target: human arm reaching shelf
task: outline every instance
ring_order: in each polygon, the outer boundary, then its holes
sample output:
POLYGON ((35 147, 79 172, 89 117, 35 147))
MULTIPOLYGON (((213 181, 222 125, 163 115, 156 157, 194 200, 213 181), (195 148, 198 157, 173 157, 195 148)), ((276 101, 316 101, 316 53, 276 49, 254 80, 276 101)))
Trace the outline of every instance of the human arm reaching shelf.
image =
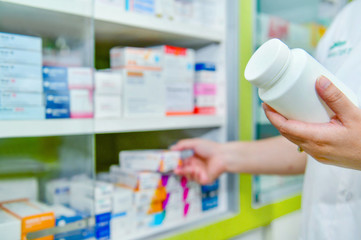
POLYGON ((194 155, 185 160, 183 166, 175 170, 175 174, 183 175, 202 184, 212 183, 218 176, 225 172, 238 173, 263 174, 280 174, 284 175, 291 174, 299 174, 304 173, 306 162, 306 154, 297 152, 297 146, 281 136, 252 142, 240 142, 218 143, 201 139, 190 139, 182 140, 172 147, 172 150, 183 150, 190 149, 194 151, 194 155))

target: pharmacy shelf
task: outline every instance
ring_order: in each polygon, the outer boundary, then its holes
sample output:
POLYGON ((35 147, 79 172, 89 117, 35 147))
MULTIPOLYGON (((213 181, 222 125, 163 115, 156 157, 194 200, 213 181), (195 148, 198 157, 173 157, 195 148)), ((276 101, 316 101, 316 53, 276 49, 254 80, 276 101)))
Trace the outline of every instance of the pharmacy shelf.
POLYGON ((169 130, 183 129, 202 128, 222 127, 225 123, 225 118, 218 116, 198 116, 175 116, 159 118, 151 118, 117 119, 99 119, 95 120, 95 133, 99 134, 104 133, 112 133, 146 131, 169 130))
POLYGON ((167 233, 171 233, 171 236, 175 234, 174 230, 175 231, 179 232, 204 226, 208 224, 216 221, 220 221, 234 216, 234 214, 228 211, 221 209, 215 209, 205 213, 201 213, 198 215, 188 219, 179 222, 176 221, 167 225, 163 225, 159 227, 156 227, 149 229, 141 231, 141 230, 134 234, 124 236, 124 239, 130 239, 128 240, 135 239, 156 239, 164 237, 167 237, 167 233))
POLYGON ((202 46, 210 43, 223 41, 226 33, 220 29, 214 29, 192 23, 182 22, 173 20, 173 21, 161 18, 123 11, 119 8, 114 7, 108 4, 103 4, 96 0, 95 9, 95 32, 97 41, 114 41, 126 45, 131 45, 135 43, 142 45, 146 45, 166 43, 184 47, 202 46))
POLYGON ((21 137, 27 137, 50 136, 75 135, 93 134, 94 122, 92 119, 63 119, 61 120, 53 119, 51 120, 34 120, 24 121, 20 120, 12 121, 0 121, 0 138, 21 137))
MULTIPOLYGON (((74 1, 70 0, 61 0, 63 1, 55 0, 30 0, 32 1, 26 0, 0 0, 3 2, 11 3, 23 6, 34 8, 35 10, 38 9, 48 10, 58 12, 87 17, 91 17, 93 12, 93 7, 90 1, 78 0, 74 1)), ((44 25, 46 25, 46 23, 44 20, 44 25)))
POLYGON ((219 127, 223 125, 225 120, 221 117, 217 116, 184 116, 180 117, 172 117, 140 119, 99 119, 95 120, 91 119, 63 119, 59 120, 55 119, 47 120, 32 120, 0 121, 0 138, 19 137, 59 136, 70 135, 76 135, 110 133, 132 132, 141 131, 150 131, 180 129, 205 128, 219 127))
MULTIPOLYGON (((191 23, 170 20, 139 14, 126 12, 119 7, 115 7, 111 5, 102 3, 95 1, 95 9, 89 1, 79 0, 75 1, 67 0, 62 1, 56 0, 0 0, 0 2, 9 3, 3 6, 0 10, 1 19, 8 19, 25 18, 32 22, 33 30, 46 36, 50 33, 54 33, 63 32, 71 34, 71 31, 80 31, 76 27, 72 27, 72 24, 78 25, 82 23, 85 17, 90 18, 94 11, 95 34, 97 43, 102 42, 121 45, 133 46, 135 42, 137 46, 145 46, 163 44, 170 44, 182 47, 200 47, 211 43, 224 41, 225 35, 225 31, 220 28, 211 28, 191 23), (43 21, 45 16, 48 21, 43 21), (63 24, 56 24, 60 21, 63 24)), ((13 23, 9 22, 10 26, 13 23)))

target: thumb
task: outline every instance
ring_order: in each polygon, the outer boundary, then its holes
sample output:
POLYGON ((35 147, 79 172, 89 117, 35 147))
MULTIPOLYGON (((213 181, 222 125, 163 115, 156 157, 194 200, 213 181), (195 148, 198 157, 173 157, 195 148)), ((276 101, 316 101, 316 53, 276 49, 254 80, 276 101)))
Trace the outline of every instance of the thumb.
POLYGON ((347 98, 345 94, 338 89, 329 79, 323 76, 322 76, 317 79, 316 84, 316 90, 318 94, 324 101, 331 110, 336 114, 338 118, 342 121, 347 119, 346 115, 353 113, 355 109, 355 105, 347 98))

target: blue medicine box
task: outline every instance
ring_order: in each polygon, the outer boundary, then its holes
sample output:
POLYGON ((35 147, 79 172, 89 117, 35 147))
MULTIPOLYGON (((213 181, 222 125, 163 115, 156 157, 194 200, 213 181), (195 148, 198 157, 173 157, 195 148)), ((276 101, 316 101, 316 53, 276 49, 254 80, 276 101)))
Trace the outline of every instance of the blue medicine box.
POLYGON ((45 92, 45 104, 47 108, 60 108, 69 107, 70 105, 70 95, 69 91, 64 91, 62 92, 45 92))
POLYGON ((109 212, 105 213, 104 213, 96 215, 95 218, 96 228, 95 226, 96 231, 95 235, 97 240, 106 240, 110 239, 110 229, 111 213, 109 212))
POLYGON ((70 110, 69 106, 67 107, 47 107, 45 111, 45 115, 46 119, 55 119, 70 118, 70 110))
POLYGON ((195 65, 195 69, 196 73, 198 71, 216 71, 216 65, 214 63, 208 62, 204 62, 200 63, 196 63, 195 65))
POLYGON ((208 211, 208 210, 216 208, 218 205, 218 195, 215 196, 210 198, 208 198, 202 199, 202 211, 208 211))
POLYGON ((48 91, 57 91, 55 92, 62 91, 68 91, 68 73, 67 68, 63 67, 58 67, 44 66, 42 70, 43 78, 43 87, 45 92, 48 91))
POLYGON ((45 110, 46 115, 46 119, 53 119, 70 118, 70 96, 69 91, 64 91, 62 92, 45 92, 45 100, 46 112, 45 110))
POLYGON ((218 190, 219 186, 219 179, 215 180, 212 184, 205 185, 202 185, 201 188, 202 193, 207 192, 218 190))

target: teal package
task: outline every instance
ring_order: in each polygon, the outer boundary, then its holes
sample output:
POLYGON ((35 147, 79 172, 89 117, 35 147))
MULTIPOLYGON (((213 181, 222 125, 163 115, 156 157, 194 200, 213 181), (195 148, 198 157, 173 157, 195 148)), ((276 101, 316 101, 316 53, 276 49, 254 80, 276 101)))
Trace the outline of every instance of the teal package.
POLYGON ((165 218, 165 211, 162 211, 162 212, 154 214, 153 217, 153 218, 150 224, 151 228, 153 226, 158 226, 162 224, 165 218))

